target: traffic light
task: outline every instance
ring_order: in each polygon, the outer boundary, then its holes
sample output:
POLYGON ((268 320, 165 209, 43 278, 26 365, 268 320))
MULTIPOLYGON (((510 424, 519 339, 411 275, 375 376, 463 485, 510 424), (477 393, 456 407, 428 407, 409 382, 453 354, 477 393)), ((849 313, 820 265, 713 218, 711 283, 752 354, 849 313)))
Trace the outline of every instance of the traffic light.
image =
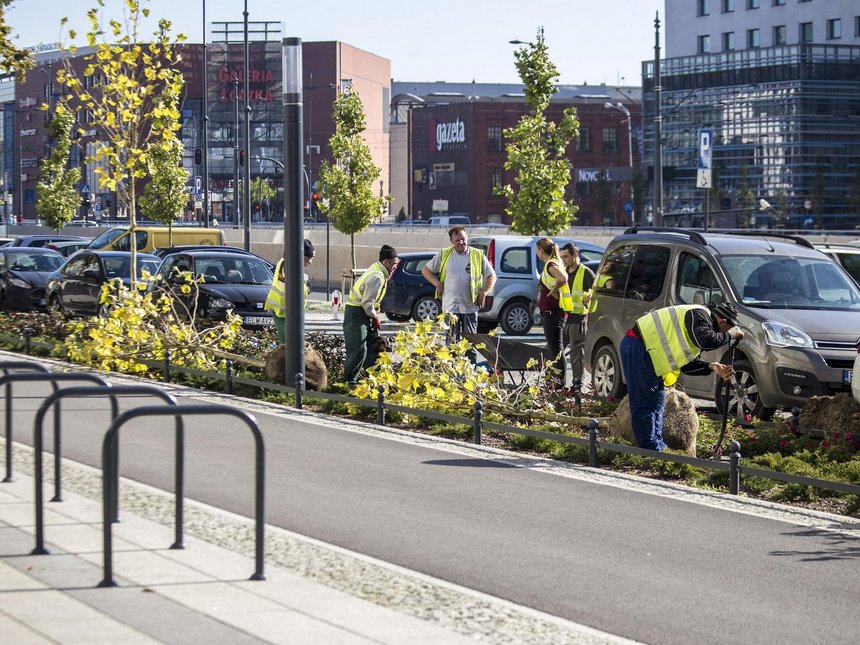
POLYGON ((239 166, 240 166, 244 167, 245 163, 246 152, 244 148, 239 151, 239 166))
POLYGON ((202 149, 200 148, 196 148, 195 150, 194 159, 195 165, 199 165, 198 166, 202 164, 202 149))

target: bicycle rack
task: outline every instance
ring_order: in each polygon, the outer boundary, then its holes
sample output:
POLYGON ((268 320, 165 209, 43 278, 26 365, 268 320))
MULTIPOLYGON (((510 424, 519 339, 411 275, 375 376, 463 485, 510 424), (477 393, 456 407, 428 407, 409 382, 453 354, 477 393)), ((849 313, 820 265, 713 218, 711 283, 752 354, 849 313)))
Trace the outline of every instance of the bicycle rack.
MULTIPOLYGON (((6 446, 7 450, 6 461, 6 477, 3 482, 12 482, 12 454, 11 450, 12 438, 12 407, 11 384, 15 382, 41 382, 50 381, 55 392, 58 390, 57 381, 89 381, 106 387, 110 386, 105 379, 95 375, 81 372, 59 373, 47 372, 43 373, 39 372, 34 373, 22 373, 6 374, 0 378, 0 385, 6 385, 6 446)), ((55 414, 55 451, 60 449, 60 435, 57 431, 58 425, 58 418, 55 414)), ((55 466, 55 476, 59 476, 59 462, 55 466)))
POLYGON ((112 522, 108 520, 112 509, 112 498, 111 483, 117 475, 118 465, 115 460, 117 452, 119 430, 124 424, 139 417, 166 416, 181 417, 187 415, 229 415, 239 418, 248 426, 254 436, 255 444, 255 570, 250 580, 265 580, 264 565, 264 532, 265 520, 264 513, 265 453, 263 437, 255 418, 248 413, 237 408, 215 404, 195 404, 172 407, 145 406, 124 412, 112 422, 104 437, 102 451, 103 475, 103 537, 104 579, 99 583, 99 587, 117 587, 113 577, 112 548, 112 522))
MULTIPOLYGON (((11 383, 7 383, 5 389, 5 396, 6 408, 5 412, 6 432, 6 444, 5 448, 6 456, 6 475, 2 482, 7 483, 12 481, 12 444, 11 433, 12 421, 11 402, 12 398, 11 383)), ((32 361, 0 361, 0 368, 6 375, 12 369, 22 370, 29 369, 35 372, 41 372, 45 373, 50 372, 50 369, 39 363, 32 361)))
MULTIPOLYGON (((44 548, 44 507, 42 466, 43 462, 43 425, 45 416, 52 405, 56 407, 54 414, 56 420, 60 415, 59 400, 66 397, 91 396, 109 396, 111 401, 111 422, 119 416, 118 395, 147 394, 157 396, 169 405, 174 406, 178 404, 173 396, 154 386, 146 385, 127 385, 111 386, 106 387, 73 387, 60 389, 48 396, 37 411, 34 424, 35 517, 36 537, 36 547, 31 551, 31 555, 41 555, 50 553, 44 548)), ((176 417, 176 510, 177 518, 176 540, 170 549, 183 549, 182 521, 184 514, 181 502, 184 495, 184 432, 182 418, 176 417)), ((112 483, 113 493, 113 522, 119 522, 119 487, 117 466, 117 475, 112 483)), ((55 475, 55 493, 52 502, 62 502, 61 480, 58 475, 55 475)), ((55 464, 61 464, 60 445, 57 441, 55 448, 55 464)), ((61 427, 58 421, 55 426, 55 433, 59 432, 61 427)), ((118 465, 118 451, 114 461, 118 465)))

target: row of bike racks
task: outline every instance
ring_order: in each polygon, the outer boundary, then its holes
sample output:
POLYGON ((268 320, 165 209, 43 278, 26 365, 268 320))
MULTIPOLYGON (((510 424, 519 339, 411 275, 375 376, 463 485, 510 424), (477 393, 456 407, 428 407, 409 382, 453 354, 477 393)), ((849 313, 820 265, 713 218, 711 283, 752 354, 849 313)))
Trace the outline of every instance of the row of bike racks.
POLYGON ((196 404, 179 406, 173 396, 157 387, 148 385, 112 385, 100 376, 82 372, 52 373, 45 365, 32 361, 0 361, 0 385, 5 385, 6 415, 6 476, 3 482, 11 482, 13 475, 12 447, 13 435, 13 408, 12 383, 48 382, 54 391, 44 399, 36 413, 34 424, 34 466, 36 543, 31 555, 49 554, 45 547, 43 453, 44 449, 43 430, 45 416, 53 407, 54 427, 54 502, 62 502, 62 418, 61 399, 76 397, 110 397, 111 421, 102 441, 103 501, 103 547, 104 577, 99 587, 117 586, 113 577, 112 524, 119 521, 119 431, 127 422, 144 417, 173 417, 175 425, 175 539, 170 549, 184 549, 184 484, 185 462, 183 417, 190 415, 225 415, 237 418, 250 429, 255 441, 255 569, 250 580, 265 580, 264 564, 265 490, 265 451, 263 437, 256 419, 247 412, 234 407, 217 404, 196 404), (118 397, 126 395, 151 396, 161 399, 165 406, 143 406, 120 413, 118 397), (94 385, 59 388, 58 382, 83 381, 94 385))

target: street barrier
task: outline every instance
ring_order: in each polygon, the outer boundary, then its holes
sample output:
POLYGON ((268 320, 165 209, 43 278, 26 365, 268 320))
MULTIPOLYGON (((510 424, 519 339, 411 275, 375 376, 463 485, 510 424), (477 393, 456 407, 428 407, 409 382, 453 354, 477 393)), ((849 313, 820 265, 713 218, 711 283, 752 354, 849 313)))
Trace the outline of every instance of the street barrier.
POLYGON ((103 439, 102 454, 103 484, 103 543, 104 577, 98 587, 112 587, 117 586, 113 579, 112 544, 112 529, 111 512, 113 508, 113 488, 112 483, 118 475, 118 465, 116 458, 120 429, 128 422, 141 417, 159 417, 170 416, 177 418, 189 415, 227 415, 236 417, 246 424, 254 436, 255 447, 255 570, 250 580, 265 580, 264 564, 265 490, 265 449, 262 434, 255 418, 247 412, 233 407, 216 404, 197 404, 193 405, 163 407, 145 406, 124 412, 113 420, 103 439))
MULTIPOLYGON (((153 386, 147 385, 108 385, 99 387, 71 387, 58 390, 48 396, 37 411, 34 423, 35 522, 36 532, 36 543, 31 555, 39 555, 48 553, 44 546, 44 510, 43 487, 43 426, 44 418, 50 408, 54 405, 55 433, 55 465, 62 463, 61 443, 56 439, 61 430, 61 413, 59 403, 62 398, 73 397, 90 397, 105 396, 110 397, 111 409, 111 422, 119 416, 118 399, 119 395, 150 395, 160 398, 169 405, 176 406, 177 402, 173 396, 153 386)), ((176 419, 176 465, 175 478, 176 500, 176 539, 171 549, 184 549, 182 529, 184 485, 184 431, 181 417, 176 419)), ((113 498, 112 496, 113 522, 119 522, 119 444, 117 441, 117 453, 114 457, 117 468, 116 476, 112 483, 113 498)), ((52 502, 62 502, 62 486, 60 477, 55 472, 55 490, 52 502)))

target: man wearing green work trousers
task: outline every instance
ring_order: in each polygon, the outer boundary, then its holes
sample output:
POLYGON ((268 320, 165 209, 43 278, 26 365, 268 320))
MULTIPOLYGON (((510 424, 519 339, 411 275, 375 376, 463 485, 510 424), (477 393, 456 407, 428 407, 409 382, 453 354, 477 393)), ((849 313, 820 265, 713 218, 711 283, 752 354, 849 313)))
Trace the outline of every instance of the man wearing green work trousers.
POLYGON ((343 323, 346 357, 344 374, 345 380, 350 386, 355 385, 362 370, 374 365, 379 355, 375 345, 381 325, 379 308, 385 293, 388 280, 399 260, 396 250, 392 246, 382 245, 379 254, 379 261, 375 263, 358 278, 347 297, 343 323))
MULTIPOLYGON (((264 309, 273 312, 273 318, 279 342, 284 345, 285 339, 285 317, 286 313, 284 260, 282 257, 276 264, 272 285, 267 296, 264 309)), ((315 254, 314 246, 310 240, 305 239, 303 244, 304 252, 304 267, 310 266, 315 254)), ((305 288, 305 304, 309 293, 309 281, 306 273, 304 280, 305 288)))

